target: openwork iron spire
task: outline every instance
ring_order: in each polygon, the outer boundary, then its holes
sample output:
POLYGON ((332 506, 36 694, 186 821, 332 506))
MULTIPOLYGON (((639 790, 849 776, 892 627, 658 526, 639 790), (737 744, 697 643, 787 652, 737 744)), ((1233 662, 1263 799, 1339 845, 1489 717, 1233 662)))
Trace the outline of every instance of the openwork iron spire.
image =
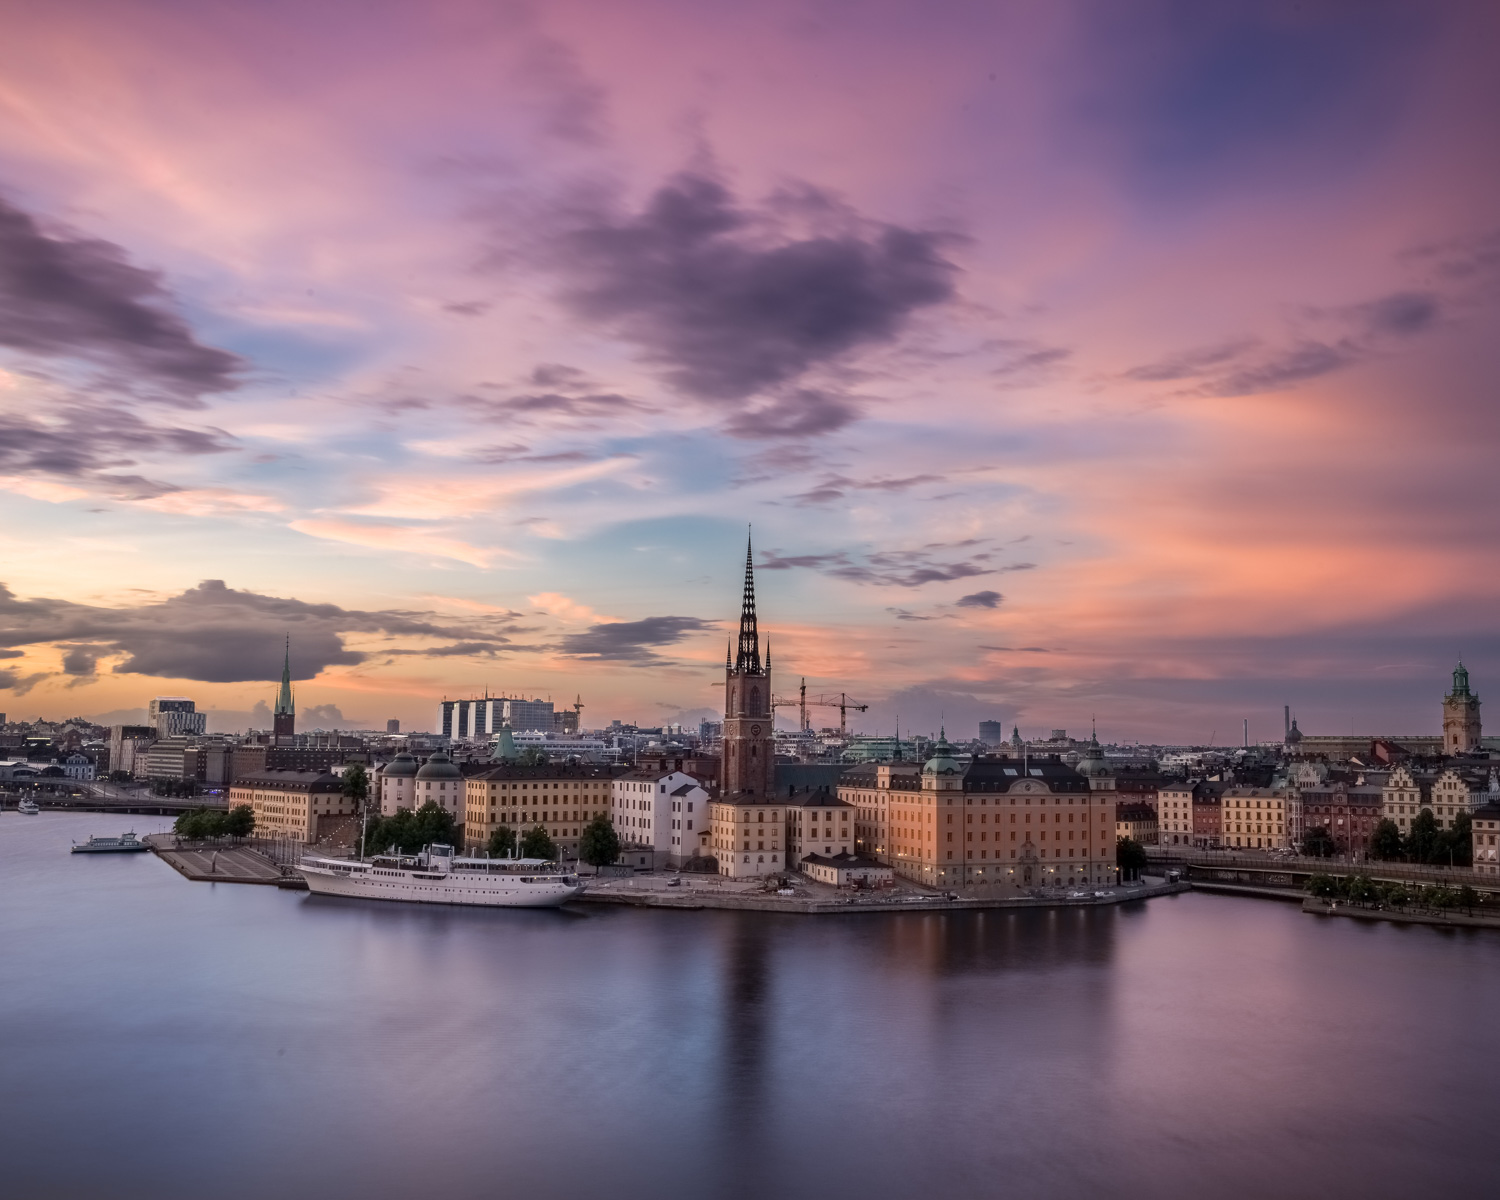
POLYGON ((754 589, 752 547, 747 537, 747 554, 741 618, 735 669, 741 673, 761 674, 761 668, 754 589))

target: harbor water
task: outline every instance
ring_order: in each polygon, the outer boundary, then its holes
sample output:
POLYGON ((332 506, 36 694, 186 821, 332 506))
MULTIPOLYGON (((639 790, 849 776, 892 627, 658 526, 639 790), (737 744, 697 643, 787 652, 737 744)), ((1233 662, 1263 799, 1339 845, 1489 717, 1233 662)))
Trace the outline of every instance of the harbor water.
POLYGON ((573 1197, 1113 1197, 1480 1196, 1495 1189, 1494 1115, 1500 1107, 1500 934, 1321 919, 1274 901, 1191 894, 1102 909, 803 917, 580 906, 559 911, 455 910, 330 899, 260 886, 189 883, 152 855, 69 855, 73 838, 166 828, 163 818, 0 813, 0 1189, 14 1197, 573 1197))

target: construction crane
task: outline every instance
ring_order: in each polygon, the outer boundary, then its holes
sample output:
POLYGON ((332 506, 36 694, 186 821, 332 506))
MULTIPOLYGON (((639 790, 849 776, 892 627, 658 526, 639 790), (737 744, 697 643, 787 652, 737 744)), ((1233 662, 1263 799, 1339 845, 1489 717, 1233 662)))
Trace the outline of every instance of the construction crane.
POLYGON ((799 694, 795 697, 773 697, 772 708, 795 707, 799 708, 799 727, 802 732, 812 732, 807 711, 810 706, 827 707, 837 707, 840 711, 840 736, 847 736, 847 710, 862 712, 869 710, 868 704, 858 702, 842 693, 808 697, 805 678, 800 681, 799 694))

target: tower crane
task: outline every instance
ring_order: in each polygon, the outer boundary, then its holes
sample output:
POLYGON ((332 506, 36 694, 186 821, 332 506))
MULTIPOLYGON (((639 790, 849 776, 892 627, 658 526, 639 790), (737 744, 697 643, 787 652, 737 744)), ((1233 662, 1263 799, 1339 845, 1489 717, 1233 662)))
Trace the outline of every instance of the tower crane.
POLYGON ((799 727, 803 733, 811 732, 807 709, 811 706, 826 707, 837 707, 840 712, 840 736, 847 736, 847 711, 863 712, 868 710, 869 704, 859 702, 842 692, 809 697, 804 676, 801 681, 797 696, 772 697, 773 714, 777 707, 797 707, 799 711, 799 727))

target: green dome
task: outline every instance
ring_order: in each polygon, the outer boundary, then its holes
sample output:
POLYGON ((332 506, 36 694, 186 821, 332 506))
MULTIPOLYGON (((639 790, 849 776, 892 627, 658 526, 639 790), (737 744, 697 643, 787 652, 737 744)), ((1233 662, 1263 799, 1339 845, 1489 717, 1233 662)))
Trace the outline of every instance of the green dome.
POLYGON ((496 738, 492 752, 492 758, 508 761, 515 761, 519 755, 510 726, 507 722, 502 727, 496 738))
POLYGON ((939 741, 934 747, 932 755, 923 767, 923 775, 956 774, 962 769, 960 763, 955 759, 953 748, 946 741, 945 731, 940 733, 939 741))
POLYGON ((442 751, 437 751, 416 772, 416 780, 457 779, 462 777, 460 769, 453 763, 448 755, 442 751))

